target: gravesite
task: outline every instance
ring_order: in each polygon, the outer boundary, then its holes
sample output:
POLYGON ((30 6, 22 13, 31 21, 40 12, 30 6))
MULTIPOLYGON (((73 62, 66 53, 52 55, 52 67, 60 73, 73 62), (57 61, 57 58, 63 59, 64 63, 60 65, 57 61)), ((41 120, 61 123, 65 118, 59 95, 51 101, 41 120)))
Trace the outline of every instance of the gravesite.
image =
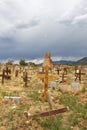
POLYGON ((50 52, 46 52, 43 57, 44 60, 42 64, 38 65, 34 65, 30 64, 25 66, 23 65, 11 64, 13 65, 5 64, 0 64, 0 130, 86 130, 87 128, 87 66, 75 65, 54 64, 54 63, 51 58, 51 54, 50 52))
POLYGON ((0 0, 0 130, 87 130, 87 0, 0 0))

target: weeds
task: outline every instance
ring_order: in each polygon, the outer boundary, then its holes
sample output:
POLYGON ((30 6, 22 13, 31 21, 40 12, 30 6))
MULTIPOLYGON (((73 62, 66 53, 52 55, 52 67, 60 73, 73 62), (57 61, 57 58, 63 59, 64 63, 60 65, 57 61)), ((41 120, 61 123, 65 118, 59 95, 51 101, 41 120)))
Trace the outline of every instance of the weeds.
POLYGON ((86 88, 87 87, 83 86, 81 92, 84 92, 82 93, 86 92, 86 88))
POLYGON ((51 119, 51 118, 45 118, 44 121, 41 123, 41 125, 43 127, 44 130, 48 129, 47 130, 61 130, 61 126, 62 126, 62 116, 61 115, 56 116, 54 119, 53 118, 51 119), (53 119, 53 120, 52 120, 53 119), (55 120, 54 120, 55 119, 55 120))
POLYGON ((72 113, 68 115, 67 119, 70 124, 74 126, 74 125, 78 125, 79 122, 78 117, 75 113, 72 113))
POLYGON ((19 92, 17 91, 9 92, 3 91, 1 92, 2 96, 2 97, 7 96, 19 96, 19 92))
POLYGON ((31 98, 35 101, 39 100, 40 95, 39 95, 38 91, 33 91, 30 95, 31 98))

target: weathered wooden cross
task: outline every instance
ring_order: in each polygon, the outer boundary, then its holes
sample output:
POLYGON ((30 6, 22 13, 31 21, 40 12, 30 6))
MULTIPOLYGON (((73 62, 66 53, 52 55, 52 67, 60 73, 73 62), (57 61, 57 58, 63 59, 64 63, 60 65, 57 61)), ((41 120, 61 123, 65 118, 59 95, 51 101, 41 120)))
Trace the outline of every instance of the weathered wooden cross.
POLYGON ((51 100, 49 92, 47 91, 48 87, 48 80, 56 80, 57 78, 57 76, 53 76, 49 75, 48 76, 49 68, 52 68, 53 67, 53 63, 51 59, 50 58, 50 53, 47 53, 46 52, 44 61, 43 66, 45 71, 42 75, 42 73, 37 74, 37 77, 43 79, 44 79, 44 90, 42 94, 43 98, 45 96, 47 96, 47 98, 49 101, 48 100, 50 107, 51 110, 46 112, 38 113, 40 114, 30 115, 30 113, 26 112, 24 112, 24 114, 28 120, 29 119, 34 118, 43 117, 55 115, 57 114, 66 112, 68 109, 66 107, 64 108, 59 109, 55 110, 53 110, 52 100, 51 100))
POLYGON ((5 73, 3 69, 1 76, 0 74, 0 77, 2 77, 2 81, 1 81, 3 86, 4 82, 5 73))
POLYGON ((17 68, 15 71, 15 77, 18 77, 19 71, 17 68))
POLYGON ((81 76, 85 74, 86 73, 82 73, 81 71, 81 67, 79 70, 78 67, 75 71, 75 82, 78 78, 80 83, 81 83, 81 76))
POLYGON ((0 76, 1 78, 2 76, 2 86, 4 83, 4 79, 8 79, 6 80, 11 79, 11 76, 8 74, 11 74, 11 70, 10 69, 9 70, 7 66, 5 70, 4 68, 1 75, 0 76))
POLYGON ((39 114, 31 115, 27 112, 24 112, 24 116, 25 115, 27 119, 35 118, 42 117, 50 116, 58 114, 63 113, 69 110, 68 109, 67 107, 63 108, 54 110, 46 111, 48 112, 43 112, 39 114))
POLYGON ((24 83, 24 87, 28 87, 27 86, 28 81, 31 79, 31 75, 29 78, 27 71, 24 71, 23 74, 22 78, 23 78, 24 83))
POLYGON ((50 53, 46 53, 44 59, 43 67, 45 71, 44 74, 37 74, 37 77, 41 79, 44 79, 44 91, 42 93, 42 97, 45 97, 46 95, 46 94, 48 87, 48 80, 52 80, 50 81, 58 79, 57 78, 57 76, 54 76, 48 75, 49 68, 52 68, 53 67, 53 63, 51 59, 50 58, 50 53))

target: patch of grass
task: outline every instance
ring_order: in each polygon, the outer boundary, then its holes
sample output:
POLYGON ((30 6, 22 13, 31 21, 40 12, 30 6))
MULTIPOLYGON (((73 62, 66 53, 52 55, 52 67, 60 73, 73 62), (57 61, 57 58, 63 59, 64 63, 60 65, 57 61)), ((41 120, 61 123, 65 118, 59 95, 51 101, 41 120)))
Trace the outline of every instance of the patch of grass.
POLYGON ((81 130, 87 130, 85 128, 81 126, 80 129, 81 130))
POLYGON ((84 108, 87 109, 87 101, 84 105, 84 108))
POLYGON ((75 113, 72 113, 68 115, 67 119, 70 124, 74 126, 74 125, 78 125, 79 122, 78 117, 75 113))
POLYGON ((8 126, 7 130, 15 130, 15 127, 13 122, 11 122, 9 128, 8 126))
POLYGON ((10 121, 13 121, 13 111, 11 109, 8 114, 8 117, 10 121))
POLYGON ((47 130, 45 129, 50 130, 63 130, 61 129, 62 123, 62 117, 63 116, 59 115, 57 116, 53 119, 54 118, 50 119, 52 118, 45 118, 43 122, 42 121, 41 125, 43 128, 43 130, 47 130))
POLYGON ((72 130, 72 128, 71 127, 67 127, 65 128, 61 128, 61 130, 72 130))
POLYGON ((6 91, 2 91, 1 94, 3 97, 6 96, 8 96, 8 93, 6 91))
POLYGON ((68 93, 63 93, 61 97, 60 98, 60 103, 64 104, 65 106, 69 106, 71 112, 70 113, 67 117, 67 124, 71 126, 76 126, 76 125, 81 127, 78 128, 81 128, 82 124, 81 126, 83 120, 85 122, 87 119, 87 102, 84 104, 83 104, 77 95, 71 95, 68 93))
POLYGON ((39 100, 40 96, 38 92, 39 91, 33 91, 30 95, 31 98, 35 101, 39 100))
POLYGON ((71 95, 67 93, 63 93, 63 94, 60 98, 60 103, 64 104, 64 105, 69 107, 70 109, 74 110, 76 105, 79 101, 79 98, 76 96, 71 95))
POLYGON ((82 93, 86 92, 86 88, 87 87, 83 86, 81 92, 84 92, 82 93))
POLYGON ((7 96, 19 96, 19 92, 17 91, 10 92, 2 91, 1 93, 2 97, 7 96))

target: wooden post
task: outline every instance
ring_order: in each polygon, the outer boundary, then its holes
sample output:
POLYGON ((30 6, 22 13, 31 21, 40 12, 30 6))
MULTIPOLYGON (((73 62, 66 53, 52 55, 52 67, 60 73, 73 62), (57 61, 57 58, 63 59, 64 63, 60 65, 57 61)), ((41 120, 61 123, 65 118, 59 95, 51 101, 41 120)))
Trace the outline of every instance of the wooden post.
POLYGON ((63 68, 64 74, 68 75, 67 74, 67 68, 65 67, 63 68))
POLYGON ((18 77, 18 72, 20 71, 16 70, 15 71, 15 77, 18 77))
POLYGON ((53 80, 57 80, 57 77, 55 76, 48 76, 49 68, 50 70, 53 66, 53 63, 50 57, 50 53, 48 52, 49 53, 45 53, 44 57, 44 61, 43 66, 45 73, 43 74, 38 74, 38 78, 44 79, 44 90, 42 94, 43 97, 47 96, 46 95, 46 94, 48 87, 48 81, 49 79, 53 80))
POLYGON ((85 73, 81 73, 81 69, 78 69, 75 74, 75 81, 76 81, 78 77, 80 84, 81 82, 81 75, 85 73))
POLYGON ((62 78, 62 82, 64 82, 64 73, 63 71, 62 78))
POLYGON ((48 87, 48 66, 45 67, 45 72, 44 85, 44 90, 42 94, 42 97, 46 96, 46 94, 48 87))
POLYGON ((46 94, 47 100, 49 104, 50 110, 53 110, 53 104, 49 91, 47 91, 46 94))
POLYGON ((23 73, 23 76, 24 86, 27 87, 28 75, 26 71, 23 73))
POLYGON ((2 86, 4 83, 5 72, 3 68, 2 79, 2 86))
POLYGON ((56 70, 58 75, 59 75, 60 69, 59 70, 58 66, 56 70))

